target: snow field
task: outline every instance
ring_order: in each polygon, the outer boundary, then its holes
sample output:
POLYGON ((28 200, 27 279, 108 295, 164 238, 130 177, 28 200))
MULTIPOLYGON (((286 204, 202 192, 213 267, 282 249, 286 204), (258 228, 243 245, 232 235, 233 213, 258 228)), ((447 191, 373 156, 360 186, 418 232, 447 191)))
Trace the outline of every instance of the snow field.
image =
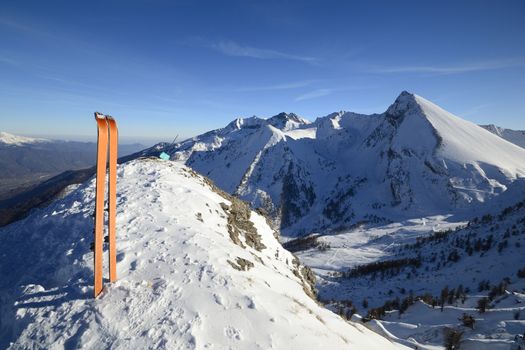
POLYGON ((94 180, 90 181, 50 207, 33 212, 29 217, 0 230, 0 273, 5 276, 0 283, 1 316, 0 331, 0 347, 62 349, 78 348, 257 349, 355 349, 386 349, 403 348, 360 325, 347 322, 318 304, 307 295, 292 255, 281 247, 264 218, 252 212, 250 218, 266 248, 259 251, 248 245, 246 237, 240 236, 242 247, 231 240, 228 228, 228 213, 222 208, 231 203, 213 190, 203 178, 181 164, 150 159, 139 159, 118 167, 118 208, 117 219, 118 281, 107 285, 101 297, 96 300, 92 299, 92 254, 89 249, 91 235, 94 192, 94 180), (243 260, 251 262, 254 266, 237 269, 243 260))

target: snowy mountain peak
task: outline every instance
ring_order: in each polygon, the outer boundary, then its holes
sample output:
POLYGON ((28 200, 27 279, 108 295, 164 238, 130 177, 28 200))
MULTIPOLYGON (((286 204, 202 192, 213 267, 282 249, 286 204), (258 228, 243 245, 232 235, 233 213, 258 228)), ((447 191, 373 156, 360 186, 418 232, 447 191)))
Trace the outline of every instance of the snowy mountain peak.
POLYGON ((505 129, 497 126, 493 124, 490 124, 486 125, 480 125, 480 126, 493 133, 501 137, 505 129))
POLYGON ((265 120, 254 116, 253 117, 245 118, 239 117, 241 118, 237 118, 231 122, 227 125, 226 130, 230 131, 239 130, 245 128, 249 129, 252 128, 256 128, 261 126, 265 124, 265 120))
POLYGON ((400 116, 410 110, 420 110, 420 106, 417 101, 418 96, 414 94, 410 93, 406 91, 402 91, 400 95, 396 99, 392 105, 387 109, 386 114, 396 117, 400 116))
POLYGON ((33 138, 15 135, 5 132, 0 132, 0 143, 2 143, 10 145, 19 145, 26 144, 43 142, 47 142, 48 140, 40 138, 33 138))
POLYGON ((420 96, 403 91, 385 113, 366 115, 347 112, 333 113, 317 119, 314 123, 306 124, 295 115, 282 113, 267 120, 256 118, 238 119, 233 124, 242 131, 222 129, 203 134, 165 151, 213 180, 221 188, 250 202, 253 207, 262 207, 273 216, 285 234, 301 235, 305 233, 350 226, 359 221, 384 222, 413 214, 414 210, 424 215, 439 211, 452 213, 469 207, 471 203, 487 201, 505 191, 518 177, 525 177, 525 150, 474 124, 458 117, 420 96), (261 126, 247 128, 247 124, 261 126))
POLYGON ((289 113, 282 112, 266 120, 268 124, 273 126, 283 131, 293 130, 302 126, 310 124, 310 122, 304 119, 293 113, 289 113))
POLYGON ((238 118, 229 123, 225 129, 227 132, 232 131, 243 129, 255 129, 264 126, 271 126, 282 131, 289 131, 303 127, 311 123, 308 120, 304 119, 293 113, 287 113, 283 112, 267 119, 263 119, 255 116, 248 118, 238 118))
POLYGON ((329 137, 341 129, 340 122, 342 117, 344 116, 345 112, 336 112, 322 118, 318 118, 315 123, 317 124, 316 137, 317 139, 321 140, 329 137))

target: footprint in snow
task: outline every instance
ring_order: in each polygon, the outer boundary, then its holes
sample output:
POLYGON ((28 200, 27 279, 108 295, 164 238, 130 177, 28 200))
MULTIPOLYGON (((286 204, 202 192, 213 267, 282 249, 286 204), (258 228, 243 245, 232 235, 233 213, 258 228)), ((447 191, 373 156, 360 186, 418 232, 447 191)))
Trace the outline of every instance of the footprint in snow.
POLYGON ((217 294, 213 294, 214 299, 215 303, 219 305, 224 306, 224 301, 221 295, 217 294))
POLYGON ((256 309, 256 307, 255 303, 253 299, 249 297, 244 298, 246 299, 246 304, 248 308, 252 309, 256 309))
POLYGON ((240 330, 230 326, 229 326, 224 329, 224 332, 227 337, 231 339, 240 341, 242 339, 240 330))

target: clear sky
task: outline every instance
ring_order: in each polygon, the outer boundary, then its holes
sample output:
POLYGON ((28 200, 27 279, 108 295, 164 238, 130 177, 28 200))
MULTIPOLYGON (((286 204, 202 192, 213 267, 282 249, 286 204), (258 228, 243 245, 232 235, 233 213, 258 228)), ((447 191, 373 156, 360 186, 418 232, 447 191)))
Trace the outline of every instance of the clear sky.
POLYGON ((433 101, 453 113, 477 123, 493 123, 516 129, 525 129, 525 1, 344 1, 340 0, 256 1, 177 1, 171 0, 81 1, 1 0, 0 8, 0 131, 29 135, 95 136, 95 123, 91 114, 96 110, 115 116, 120 124, 121 135, 130 139, 149 138, 168 140, 177 134, 185 137, 223 126, 236 117, 253 115, 268 117, 283 111, 296 113, 310 120, 340 110, 370 113, 383 112, 402 90, 413 92, 433 101))

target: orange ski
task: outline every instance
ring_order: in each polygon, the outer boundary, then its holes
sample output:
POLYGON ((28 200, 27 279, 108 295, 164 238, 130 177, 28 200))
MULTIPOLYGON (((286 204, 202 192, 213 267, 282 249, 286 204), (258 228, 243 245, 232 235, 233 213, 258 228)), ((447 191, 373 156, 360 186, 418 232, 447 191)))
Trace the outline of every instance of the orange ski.
POLYGON ((118 147, 118 129, 115 120, 110 116, 106 116, 107 121, 109 128, 109 180, 108 195, 109 217, 108 221, 109 231, 109 268, 110 282, 116 281, 117 277, 116 270, 116 193, 117 175, 116 173, 117 169, 118 147))
POLYGON ((116 121, 110 116, 105 116, 95 111, 95 118, 97 122, 98 131, 97 154, 96 191, 95 207, 94 254, 94 296, 96 297, 103 291, 103 251, 105 210, 104 206, 106 173, 108 160, 108 143, 109 145, 109 171, 108 194, 108 211, 109 273, 109 279, 111 283, 117 280, 116 267, 116 194, 118 146, 118 132, 116 121))
POLYGON ((105 185, 107 158, 108 136, 108 127, 105 115, 95 112, 95 117, 98 129, 97 156, 96 189, 95 218, 94 247, 94 296, 96 297, 102 292, 103 286, 103 254, 104 226, 104 207, 105 185))

